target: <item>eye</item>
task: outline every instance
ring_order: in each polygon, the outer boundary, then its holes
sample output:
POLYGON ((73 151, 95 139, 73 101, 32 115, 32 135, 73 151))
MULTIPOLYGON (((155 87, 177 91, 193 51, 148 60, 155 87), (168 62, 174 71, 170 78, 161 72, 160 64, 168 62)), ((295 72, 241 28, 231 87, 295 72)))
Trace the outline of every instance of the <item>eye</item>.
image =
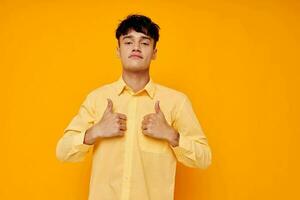
POLYGON ((125 42, 125 44, 132 44, 132 42, 128 41, 129 42, 125 42))
POLYGON ((141 44, 146 45, 150 45, 148 43, 144 42, 141 44))

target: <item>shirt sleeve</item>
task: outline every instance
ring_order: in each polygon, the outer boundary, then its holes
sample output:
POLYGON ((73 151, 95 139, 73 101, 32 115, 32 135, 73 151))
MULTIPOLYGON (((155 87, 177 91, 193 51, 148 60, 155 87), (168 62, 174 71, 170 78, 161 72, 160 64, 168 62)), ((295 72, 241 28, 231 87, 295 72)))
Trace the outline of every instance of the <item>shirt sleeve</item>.
POLYGON ((179 135, 179 145, 175 147, 170 145, 174 152, 177 160, 184 165, 189 167, 205 169, 211 164, 211 150, 208 144, 208 142, 200 124, 192 107, 191 101, 189 99, 185 94, 183 101, 179 107, 177 114, 173 123, 173 127, 178 131, 179 135))
POLYGON ((89 151, 92 149, 93 145, 88 145, 83 143, 85 135, 86 130, 93 126, 95 122, 95 110, 93 104, 92 96, 93 95, 89 94, 80 106, 78 113, 75 115, 69 124, 64 130, 64 135, 60 139, 57 144, 56 149, 56 157, 61 161, 76 162, 83 161, 89 151))

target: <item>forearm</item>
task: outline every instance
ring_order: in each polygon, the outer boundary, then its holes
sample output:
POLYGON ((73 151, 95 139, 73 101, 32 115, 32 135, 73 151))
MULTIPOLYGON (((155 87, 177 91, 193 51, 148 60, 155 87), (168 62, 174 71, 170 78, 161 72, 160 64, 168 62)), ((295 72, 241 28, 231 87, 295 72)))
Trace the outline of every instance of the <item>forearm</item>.
POLYGON ((178 106, 178 110, 174 120, 173 127, 177 130, 180 135, 179 143, 176 147, 170 146, 173 150, 178 161, 187 166, 191 167, 200 168, 204 169, 211 165, 211 160, 212 156, 211 154, 211 150, 206 137, 203 131, 195 112, 194 111, 191 102, 187 96, 184 96, 182 103, 178 106))
POLYGON ((207 167, 211 165, 211 150, 205 139, 192 139, 187 137, 181 136, 179 142, 178 146, 172 147, 174 151, 178 161, 187 166, 192 167, 204 169, 209 168, 207 167))
POLYGON ((83 160, 88 152, 92 145, 88 145, 83 143, 84 139, 84 132, 75 131, 71 131, 71 130, 66 132, 64 136, 61 138, 57 144, 56 151, 56 156, 59 160, 69 162, 78 162, 83 160))
POLYGON ((56 149, 56 156, 60 161, 75 162, 82 161, 85 157, 93 145, 87 145, 92 143, 87 136, 87 139, 85 143, 85 134, 86 132, 96 120, 94 104, 94 94, 90 93, 85 99, 83 103, 82 103, 78 112, 72 119, 64 131, 64 135, 60 139, 57 144, 56 149))

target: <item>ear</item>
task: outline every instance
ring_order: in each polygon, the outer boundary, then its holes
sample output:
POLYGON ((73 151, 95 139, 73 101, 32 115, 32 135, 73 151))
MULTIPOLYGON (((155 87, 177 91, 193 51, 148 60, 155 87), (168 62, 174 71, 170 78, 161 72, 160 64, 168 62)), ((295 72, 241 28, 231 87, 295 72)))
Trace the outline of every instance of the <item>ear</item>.
POLYGON ((118 45, 116 48, 116 54, 119 59, 120 57, 120 49, 118 45))
POLYGON ((157 55, 157 49, 156 47, 153 51, 152 58, 152 60, 155 60, 157 55))

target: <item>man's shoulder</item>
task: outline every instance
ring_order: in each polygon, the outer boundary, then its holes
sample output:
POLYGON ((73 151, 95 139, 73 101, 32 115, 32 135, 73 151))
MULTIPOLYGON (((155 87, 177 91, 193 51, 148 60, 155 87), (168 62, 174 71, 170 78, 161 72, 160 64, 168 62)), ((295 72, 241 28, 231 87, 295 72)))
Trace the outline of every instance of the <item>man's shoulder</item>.
POLYGON ((116 83, 114 82, 108 82, 106 83, 105 83, 94 88, 90 89, 90 91, 88 91, 87 97, 94 98, 96 98, 102 96, 107 96, 107 94, 109 94, 115 90, 114 84, 116 83))
POLYGON ((180 100, 184 100, 187 96, 184 92, 177 89, 175 89, 171 87, 157 83, 156 82, 157 92, 160 96, 166 96, 170 98, 170 97, 175 100, 176 99, 180 100))

